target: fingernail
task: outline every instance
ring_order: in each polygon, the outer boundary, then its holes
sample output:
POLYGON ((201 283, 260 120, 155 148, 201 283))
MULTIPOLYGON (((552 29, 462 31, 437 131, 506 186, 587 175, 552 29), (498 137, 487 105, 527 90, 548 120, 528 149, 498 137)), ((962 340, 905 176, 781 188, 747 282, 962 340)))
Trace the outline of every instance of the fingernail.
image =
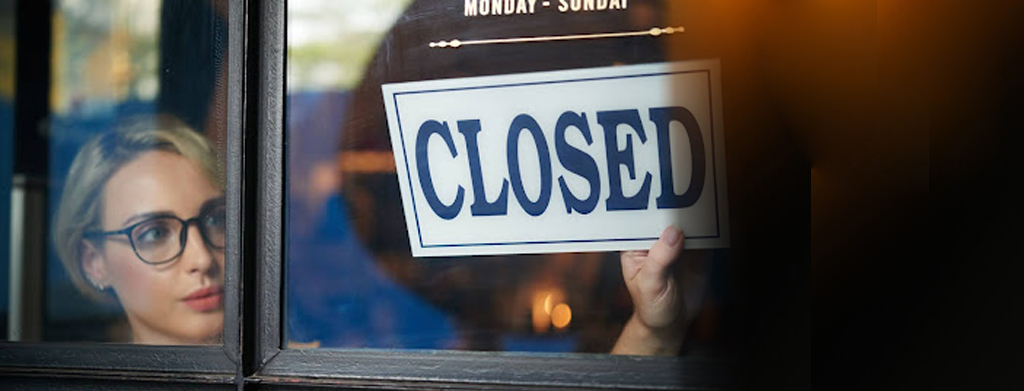
POLYGON ((670 225, 665 230, 662 237, 669 246, 673 246, 677 245, 679 241, 681 236, 681 232, 675 227, 670 225))

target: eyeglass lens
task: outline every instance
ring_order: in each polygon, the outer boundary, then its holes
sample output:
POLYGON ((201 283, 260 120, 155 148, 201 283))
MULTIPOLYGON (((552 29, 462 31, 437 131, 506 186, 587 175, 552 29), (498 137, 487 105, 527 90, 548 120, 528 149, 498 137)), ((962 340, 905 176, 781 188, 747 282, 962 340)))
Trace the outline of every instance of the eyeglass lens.
MULTIPOLYGON (((179 255, 182 250, 187 232, 183 232, 183 221, 174 217, 159 217, 138 225, 130 233, 132 243, 138 256, 148 263, 159 263, 167 261, 179 255)), ((225 246, 225 219, 223 207, 219 207, 200 216, 197 222, 202 237, 209 246, 219 249, 225 246)))

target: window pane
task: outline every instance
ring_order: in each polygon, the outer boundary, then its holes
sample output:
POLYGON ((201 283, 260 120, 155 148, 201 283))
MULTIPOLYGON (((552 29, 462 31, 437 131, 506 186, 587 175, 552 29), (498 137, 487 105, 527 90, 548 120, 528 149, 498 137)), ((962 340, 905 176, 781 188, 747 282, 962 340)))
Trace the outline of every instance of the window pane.
POLYGON ((23 119, 13 135, 15 166, 1 178, 14 187, 5 189, 4 207, 13 208, 9 225, 19 240, 8 247, 21 250, 10 259, 12 268, 22 274, 17 292, 16 330, 11 339, 26 341, 87 341, 157 344, 220 344, 224 318, 224 243, 211 244, 208 222, 223 203, 224 165, 227 10, 226 1, 57 0, 40 14, 50 32, 46 39, 18 39, 19 43, 46 49, 30 52, 45 64, 38 79, 19 72, 18 82, 45 93, 30 100, 16 102, 15 116, 23 119), (167 227, 183 227, 178 220, 189 222, 184 228, 160 229, 153 219, 174 220, 167 227), (154 249, 151 241, 164 236, 174 238, 162 242, 166 248, 154 249), (43 110, 33 117, 33 106, 43 110))
MULTIPOLYGON (((447 256, 424 258, 413 257, 381 85, 390 83, 606 67, 628 64, 657 64, 669 61, 666 43, 646 32, 671 25, 669 7, 660 1, 600 2, 489 2, 384 0, 372 1, 329 1, 290 2, 288 6, 287 235, 285 331, 288 347, 439 349, 499 351, 608 353, 612 350, 634 312, 633 299, 624 281, 620 252, 587 251, 524 255, 447 256), (549 42, 493 44, 451 49, 435 48, 440 41, 551 36, 549 42), (573 12, 585 3, 603 7, 599 10, 573 12), (563 41, 559 37, 586 33, 594 36, 563 41)), ((666 328, 686 340, 682 350, 712 352, 720 347, 722 310, 732 305, 724 251, 687 249, 674 268, 674 278, 701 297, 690 303, 704 308, 685 317, 689 327, 676 321, 666 328), (690 283, 697 276, 702 284, 690 283)), ((465 143, 464 134, 455 134, 457 143, 465 143)), ((666 346, 671 355, 680 347, 666 346)))

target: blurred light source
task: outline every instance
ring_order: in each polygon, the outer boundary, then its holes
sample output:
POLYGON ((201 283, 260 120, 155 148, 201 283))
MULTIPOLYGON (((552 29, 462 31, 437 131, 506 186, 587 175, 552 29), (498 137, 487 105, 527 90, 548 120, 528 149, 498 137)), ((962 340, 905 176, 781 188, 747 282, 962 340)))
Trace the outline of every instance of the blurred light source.
POLYGON ((531 313, 533 329, 535 333, 543 333, 547 332, 550 325, 550 307, 549 305, 552 294, 545 291, 539 291, 534 294, 531 313))
POLYGON ((552 288, 551 287, 536 290, 533 294, 531 306, 531 319, 534 332, 540 334, 549 332, 553 324, 557 330, 567 327, 571 319, 571 311, 568 305, 563 303, 566 299, 564 291, 560 288, 556 287, 552 288))
POLYGON ((553 308, 551 316, 551 321, 556 329, 564 329, 570 324, 572 316, 571 309, 568 305, 564 303, 560 303, 553 308))

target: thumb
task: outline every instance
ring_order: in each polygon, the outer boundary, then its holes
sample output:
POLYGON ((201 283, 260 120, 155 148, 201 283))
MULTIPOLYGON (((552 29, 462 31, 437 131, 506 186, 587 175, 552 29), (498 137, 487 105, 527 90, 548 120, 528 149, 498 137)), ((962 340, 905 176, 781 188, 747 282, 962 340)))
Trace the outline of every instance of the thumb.
POLYGON ((684 236, 682 232, 670 224, 662 233, 659 238, 648 252, 648 267, 651 267, 651 271, 663 272, 676 261, 683 248, 684 236))

